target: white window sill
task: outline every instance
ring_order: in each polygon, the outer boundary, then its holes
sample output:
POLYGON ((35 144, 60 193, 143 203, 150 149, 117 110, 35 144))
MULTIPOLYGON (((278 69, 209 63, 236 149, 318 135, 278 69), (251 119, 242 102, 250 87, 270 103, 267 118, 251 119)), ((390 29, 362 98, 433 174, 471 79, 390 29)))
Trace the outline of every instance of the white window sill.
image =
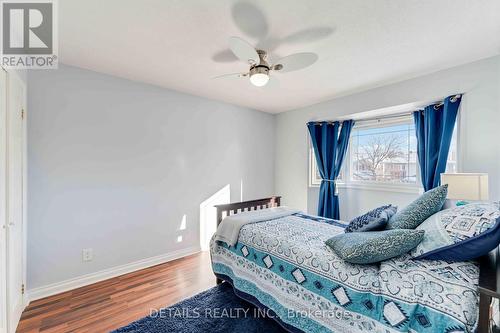
MULTIPOLYGON (((419 194, 423 193, 423 189, 415 184, 416 185, 408 184, 397 184, 387 183, 353 182, 338 182, 338 189, 354 189, 358 190, 379 191, 415 194, 419 194)), ((310 187, 313 188, 318 188, 321 184, 311 184, 310 187)))

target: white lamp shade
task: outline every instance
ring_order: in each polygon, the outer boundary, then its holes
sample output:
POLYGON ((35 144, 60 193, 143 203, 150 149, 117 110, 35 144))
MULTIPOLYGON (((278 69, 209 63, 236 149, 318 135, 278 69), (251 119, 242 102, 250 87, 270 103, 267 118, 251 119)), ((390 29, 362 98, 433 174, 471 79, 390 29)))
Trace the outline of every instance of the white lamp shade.
POLYGON ((457 200, 472 200, 483 201, 488 200, 488 174, 484 173, 456 173, 452 174, 441 174, 441 184, 448 184, 448 193, 447 198, 457 200))

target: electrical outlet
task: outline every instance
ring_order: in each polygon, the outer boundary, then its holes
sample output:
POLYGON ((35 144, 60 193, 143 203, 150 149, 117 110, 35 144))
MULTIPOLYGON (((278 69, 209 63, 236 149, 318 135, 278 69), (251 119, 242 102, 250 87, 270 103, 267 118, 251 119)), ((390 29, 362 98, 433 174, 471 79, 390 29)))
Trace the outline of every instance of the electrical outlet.
POLYGON ((82 249, 82 261, 85 262, 92 261, 93 257, 93 250, 92 248, 88 248, 86 249, 82 249))

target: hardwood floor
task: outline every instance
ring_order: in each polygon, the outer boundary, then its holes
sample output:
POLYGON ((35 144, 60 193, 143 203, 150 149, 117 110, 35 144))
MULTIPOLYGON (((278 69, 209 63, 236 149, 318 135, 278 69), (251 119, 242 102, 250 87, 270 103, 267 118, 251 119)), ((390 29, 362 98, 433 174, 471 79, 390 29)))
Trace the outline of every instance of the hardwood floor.
POLYGON ((211 287, 215 286, 215 279, 210 266, 210 259, 208 251, 201 253, 117 277, 87 286, 32 302, 24 312, 16 332, 21 333, 35 332, 58 333, 67 332, 90 333, 108 332, 150 314, 150 309, 155 309, 171 305, 211 287))

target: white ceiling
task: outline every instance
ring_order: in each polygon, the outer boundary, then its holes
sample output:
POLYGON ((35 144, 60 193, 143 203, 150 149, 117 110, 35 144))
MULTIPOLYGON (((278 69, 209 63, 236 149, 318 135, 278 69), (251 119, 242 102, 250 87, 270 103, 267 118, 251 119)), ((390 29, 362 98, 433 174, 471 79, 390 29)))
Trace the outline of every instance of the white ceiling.
POLYGON ((494 0, 270 0, 254 1, 218 0, 60 0, 59 5, 60 61, 67 64, 273 113, 285 111, 317 103, 335 97, 466 63, 500 53, 500 0, 494 0), (278 81, 263 88, 254 87, 244 78, 211 80, 214 76, 248 70, 248 66, 240 61, 226 62, 229 36, 240 36, 253 44, 275 49, 271 53, 272 59, 296 52, 316 52, 319 56, 318 62, 308 68, 295 72, 274 74, 278 81))

